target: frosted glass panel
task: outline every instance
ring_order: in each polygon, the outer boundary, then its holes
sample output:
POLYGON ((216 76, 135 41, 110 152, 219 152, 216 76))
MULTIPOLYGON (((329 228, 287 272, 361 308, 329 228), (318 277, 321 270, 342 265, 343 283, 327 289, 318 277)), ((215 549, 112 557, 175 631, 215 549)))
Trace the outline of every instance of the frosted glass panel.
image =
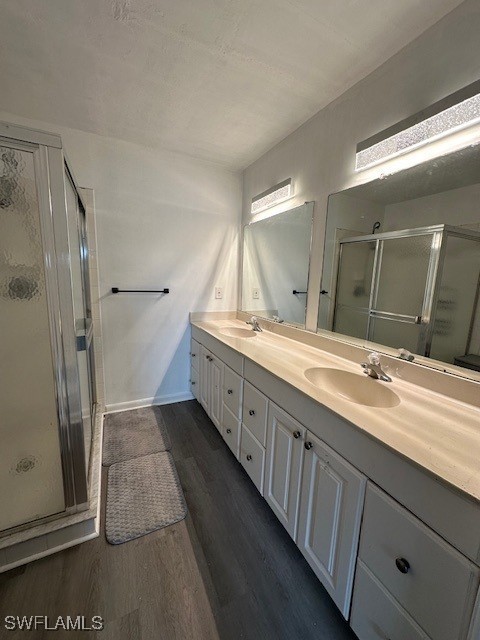
POLYGON ((348 305, 354 307, 359 307, 368 308, 369 304, 372 281, 372 275, 374 263, 376 242, 366 241, 367 242, 347 243, 342 244, 338 279, 336 303, 340 305, 348 305))
POLYGON ((395 320, 380 318, 372 318, 370 329, 370 340, 375 343, 389 346, 397 349, 403 348, 417 354, 420 335, 421 327, 415 324, 402 322, 395 320))
POLYGON ((337 307, 335 317, 335 331, 341 334, 358 338, 365 339, 367 335, 368 319, 368 315, 367 311, 362 312, 360 310, 347 307, 337 307))
POLYGON ((431 234, 389 239, 384 241, 380 269, 377 298, 374 308, 383 311, 415 316, 421 315, 425 293, 428 269, 430 260, 433 236, 431 234))
POLYGON ((431 357, 444 361, 451 362, 458 356, 462 356, 469 352, 468 344, 472 318, 474 314, 480 267, 480 242, 460 237, 448 236, 444 261, 434 321, 431 353, 431 357))
POLYGON ((0 316, 2 320, 2 333, 0 337, 0 360, 3 373, 0 386, 0 531, 65 509, 64 499, 53 366, 52 360, 39 210, 35 179, 35 166, 33 153, 0 146, 0 316))

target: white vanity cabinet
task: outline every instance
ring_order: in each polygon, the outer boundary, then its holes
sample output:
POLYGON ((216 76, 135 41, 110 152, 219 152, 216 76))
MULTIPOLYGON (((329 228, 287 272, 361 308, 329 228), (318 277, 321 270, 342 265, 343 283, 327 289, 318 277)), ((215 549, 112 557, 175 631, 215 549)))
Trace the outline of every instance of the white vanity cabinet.
POLYGON ((197 374, 200 401, 254 483, 286 529, 360 640, 480 640, 480 506, 373 439, 366 437, 358 428, 253 361, 205 332, 195 328, 192 344, 192 384, 197 374))
POLYGON ((296 542, 301 481, 304 452, 304 444, 306 429, 287 413, 271 402, 269 402, 268 410, 265 483, 264 496, 270 506, 291 536, 296 542))
POLYGON ((217 428, 221 431, 222 419, 223 389, 223 370, 224 364, 220 359, 205 347, 201 345, 200 354, 200 369, 199 373, 200 401, 205 410, 217 428))
POLYGON ((298 538, 297 543, 312 568, 344 616, 348 620, 365 491, 367 478, 342 457, 308 431, 304 445, 305 453, 298 538))
MULTIPOLYGON (((355 583, 352 616, 352 626, 361 640, 370 640, 372 636, 365 619, 366 612, 362 603, 372 598, 375 592, 384 591, 383 597, 393 602, 397 610, 401 611, 405 620, 413 621, 433 640, 466 640, 479 583, 480 571, 477 567, 372 483, 368 484, 358 561, 357 577, 355 583)), ((390 637, 388 628, 384 628, 384 637, 390 637)))

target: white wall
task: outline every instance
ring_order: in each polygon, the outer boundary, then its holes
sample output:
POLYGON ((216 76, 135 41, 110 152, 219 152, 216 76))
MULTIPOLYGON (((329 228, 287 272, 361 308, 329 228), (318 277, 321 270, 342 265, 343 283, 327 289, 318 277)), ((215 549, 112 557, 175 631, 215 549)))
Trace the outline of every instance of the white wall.
POLYGON ((114 139, 63 128, 50 123, 27 120, 0 111, 0 119, 60 133, 78 184, 95 190, 98 252, 107 408, 124 403, 159 402, 189 397, 189 334, 188 315, 191 310, 230 310, 236 308, 237 294, 238 242, 241 202, 241 176, 188 156, 143 147, 114 139), (170 288, 171 293, 164 297, 136 294, 110 294, 111 286, 123 288, 170 288), (224 299, 214 300, 215 285, 224 286, 224 299))
POLYGON ((360 178, 354 174, 356 143, 409 116, 449 94, 478 79, 480 51, 480 3, 476 0, 467 0, 379 68, 316 115, 301 127, 247 168, 244 173, 244 222, 248 221, 251 198, 290 176, 294 180, 295 197, 288 206, 300 204, 307 200, 315 200, 314 251, 311 269, 309 304, 306 327, 315 330, 321 272, 328 194, 356 185, 377 172, 364 172, 360 178))
POLYGON ((464 187, 389 205, 385 206, 385 215, 382 231, 391 231, 438 224, 446 224, 454 226, 463 226, 476 231, 480 230, 480 183, 464 187))

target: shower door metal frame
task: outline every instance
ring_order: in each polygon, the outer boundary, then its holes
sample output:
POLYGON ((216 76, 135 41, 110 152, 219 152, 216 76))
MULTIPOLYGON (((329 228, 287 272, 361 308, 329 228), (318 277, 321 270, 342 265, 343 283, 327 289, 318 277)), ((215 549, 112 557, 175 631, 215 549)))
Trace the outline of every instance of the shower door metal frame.
MULTIPOLYGON (((372 273, 369 308, 364 310, 368 316, 365 340, 372 341, 373 324, 372 320, 379 318, 386 320, 420 325, 420 333, 417 345, 417 354, 430 355, 433 332, 432 312, 436 304, 441 273, 442 260, 445 252, 445 231, 451 229, 446 225, 434 225, 430 226, 344 238, 340 241, 339 266, 338 273, 341 265, 342 245, 363 242, 376 242, 375 255, 372 273), (432 241, 421 315, 417 316, 383 311, 376 309, 383 254, 384 240, 407 238, 422 235, 432 235, 432 241)), ((336 304, 333 321, 333 331, 335 328, 336 304)), ((337 278, 336 300, 338 298, 338 276, 337 278)))
MULTIPOLYGON (((55 387, 65 506, 64 511, 36 520, 35 524, 47 521, 88 508, 88 479, 85 467, 85 454, 81 413, 80 390, 76 349, 66 208, 64 174, 66 163, 60 137, 55 135, 0 122, 0 145, 30 152, 33 156, 41 228, 52 358, 55 387)), ((7 530, 8 534, 32 525, 31 521, 7 530)), ((76 194, 82 199, 75 184, 76 194)))

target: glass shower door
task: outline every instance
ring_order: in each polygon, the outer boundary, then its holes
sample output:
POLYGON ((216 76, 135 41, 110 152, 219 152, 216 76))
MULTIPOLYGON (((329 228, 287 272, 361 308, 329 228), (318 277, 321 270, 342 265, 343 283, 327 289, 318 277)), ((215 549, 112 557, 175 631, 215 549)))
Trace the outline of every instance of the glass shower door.
POLYGON ((429 321, 427 313, 431 288, 429 284, 432 274, 432 249, 434 248, 435 234, 427 234, 388 238, 380 241, 375 288, 370 316, 368 340, 397 348, 402 347, 416 353, 423 353, 425 349, 425 326, 429 321))
POLYGON ((46 274, 50 267, 44 253, 44 233, 39 196, 40 166, 38 146, 20 144, 0 146, 0 312, 2 331, 0 337, 0 531, 66 510, 65 503, 55 381, 55 366, 52 348, 49 308, 49 291, 46 274))
POLYGON ((368 324, 377 241, 365 241, 363 242, 350 242, 342 243, 341 249, 337 285, 333 331, 366 340, 368 333, 368 324))

